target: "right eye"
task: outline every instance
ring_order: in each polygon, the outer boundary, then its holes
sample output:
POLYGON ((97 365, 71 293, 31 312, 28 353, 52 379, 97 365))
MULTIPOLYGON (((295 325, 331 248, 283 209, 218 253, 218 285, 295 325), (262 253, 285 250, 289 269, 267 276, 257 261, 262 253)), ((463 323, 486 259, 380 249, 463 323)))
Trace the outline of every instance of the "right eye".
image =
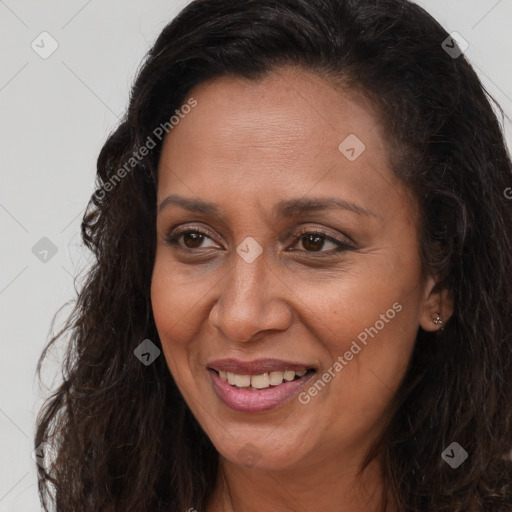
POLYGON ((205 240, 207 238, 212 239, 209 234, 196 228, 192 229, 187 229, 168 234, 165 239, 165 242, 169 245, 176 246, 180 249, 186 250, 205 249, 201 245, 205 240), (179 243, 183 237, 183 244, 179 243))

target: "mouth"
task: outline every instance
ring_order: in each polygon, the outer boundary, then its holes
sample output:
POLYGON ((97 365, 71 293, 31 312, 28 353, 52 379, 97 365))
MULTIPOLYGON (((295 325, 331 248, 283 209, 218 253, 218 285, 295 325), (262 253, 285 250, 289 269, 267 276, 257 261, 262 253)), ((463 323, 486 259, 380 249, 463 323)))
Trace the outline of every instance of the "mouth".
POLYGON ((259 360, 250 362, 243 362, 232 359, 227 359, 209 363, 207 367, 215 393, 223 403, 235 411, 252 413, 269 411, 285 404, 297 395, 317 370, 313 367, 306 364, 296 363, 272 359, 259 360))
POLYGON ((290 370, 267 372, 251 375, 243 375, 220 370, 209 369, 216 373, 222 381, 230 383, 228 384, 237 389, 242 389, 256 391, 271 388, 282 385, 285 382, 289 382, 301 379, 304 376, 315 371, 314 369, 298 371, 290 370))

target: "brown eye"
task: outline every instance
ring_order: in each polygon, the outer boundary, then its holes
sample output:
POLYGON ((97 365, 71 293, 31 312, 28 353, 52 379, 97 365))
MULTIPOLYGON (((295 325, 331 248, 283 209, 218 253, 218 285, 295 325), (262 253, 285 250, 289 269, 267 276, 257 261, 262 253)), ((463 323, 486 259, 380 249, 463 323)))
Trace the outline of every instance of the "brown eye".
POLYGON ((297 245, 301 243, 304 249, 302 252, 317 253, 321 253, 327 255, 346 250, 354 249, 352 246, 345 242, 337 239, 322 232, 312 231, 306 231, 296 235, 293 240, 293 245, 297 245), (323 250, 326 244, 331 244, 331 250, 323 250))
POLYGON ((182 249, 189 250, 199 249, 204 248, 210 248, 208 247, 201 247, 201 244, 207 239, 212 239, 208 234, 197 229, 189 229, 187 230, 183 230, 179 232, 172 233, 165 238, 166 243, 173 246, 177 246, 182 249), (183 239, 183 244, 180 243, 180 239, 183 239))
POLYGON ((313 251, 315 252, 321 250, 326 240, 325 237, 312 234, 305 235, 301 236, 303 247, 309 251, 313 251))
POLYGON ((183 236, 183 241, 184 245, 188 248, 199 248, 204 239, 204 235, 196 232, 186 232, 181 234, 182 238, 183 236))

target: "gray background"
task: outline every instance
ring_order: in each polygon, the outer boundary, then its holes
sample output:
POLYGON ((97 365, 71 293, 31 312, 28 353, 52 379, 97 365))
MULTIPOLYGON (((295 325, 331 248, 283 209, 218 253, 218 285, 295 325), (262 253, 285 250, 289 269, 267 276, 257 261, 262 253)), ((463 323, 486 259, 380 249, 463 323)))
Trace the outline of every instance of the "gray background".
MULTIPOLYGON (((73 281, 79 270, 87 267, 91 256, 81 247, 79 234, 82 213, 93 190, 96 157, 107 135, 115 127, 127 104, 129 89, 142 58, 159 32, 188 1, 96 0, 41 1, 0 0, 0 40, 2 47, 0 74, 0 144, 1 148, 0 215, 2 246, 0 269, 0 324, 2 333, 0 367, 0 512, 24 512, 40 510, 36 484, 36 465, 32 457, 35 418, 46 390, 35 378, 36 363, 50 333, 50 323, 58 308, 75 297, 73 281), (51 49, 51 40, 41 32, 48 32, 59 46, 46 60, 31 47, 32 41, 40 53, 51 49), (54 255, 41 253, 45 248, 42 237, 47 237, 58 251, 54 255)), ((430 0, 420 2, 449 32, 458 31, 469 43, 467 55, 487 87, 510 117, 512 110, 512 68, 510 64, 512 0, 430 0)), ((57 348, 45 373, 44 384, 58 383, 61 349, 57 348)), ((511 148, 512 124, 506 120, 504 127, 511 148)), ((56 327, 60 326, 71 309, 68 305, 59 316, 56 327)))

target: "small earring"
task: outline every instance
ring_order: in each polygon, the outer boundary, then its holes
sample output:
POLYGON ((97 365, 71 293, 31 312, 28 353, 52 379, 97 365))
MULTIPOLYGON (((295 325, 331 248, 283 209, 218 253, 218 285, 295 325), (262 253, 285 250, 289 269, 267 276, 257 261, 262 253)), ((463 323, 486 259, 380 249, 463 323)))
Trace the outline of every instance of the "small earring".
POLYGON ((443 323, 440 317, 440 313, 439 310, 436 314, 436 315, 433 320, 434 324, 437 326, 442 324, 443 323))

